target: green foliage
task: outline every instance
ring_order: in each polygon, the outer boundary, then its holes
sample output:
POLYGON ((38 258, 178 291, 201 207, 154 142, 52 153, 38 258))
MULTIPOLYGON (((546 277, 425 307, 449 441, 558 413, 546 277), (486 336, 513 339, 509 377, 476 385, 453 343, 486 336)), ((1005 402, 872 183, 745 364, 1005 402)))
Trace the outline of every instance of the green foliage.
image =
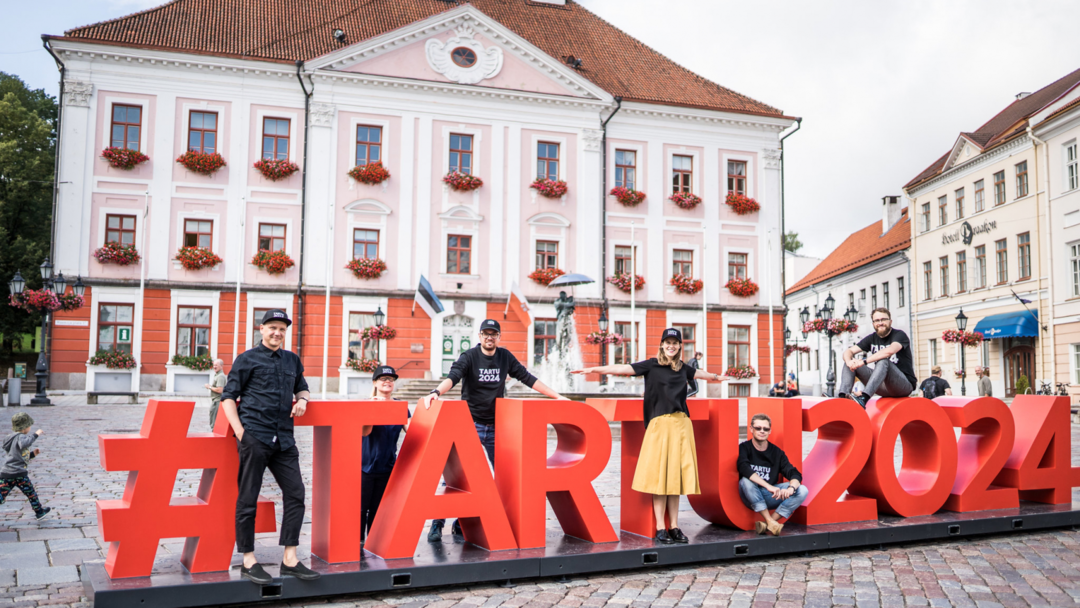
POLYGON ((1017 380, 1015 385, 1016 395, 1025 394, 1030 387, 1030 382, 1026 375, 1021 375, 1017 380))
POLYGON ((798 240, 798 232, 786 232, 784 235, 784 250, 794 253, 803 246, 802 242, 798 240))
POLYGON ((187 367, 195 371, 207 371, 213 368, 213 360, 209 355, 203 354, 202 355, 188 356, 174 355, 171 361, 171 365, 179 365, 187 367))
MULTIPOLYGON (((19 77, 0 72, 0 244, 0 293, 4 294, 0 301, 7 302, 7 284, 17 269, 21 271, 29 289, 43 287, 38 268, 49 252, 55 153, 55 132, 58 109, 56 99, 39 90, 30 90, 19 77)), ((0 356, 9 355, 20 334, 32 334, 41 322, 40 313, 30 313, 5 305, 0 305, 0 333, 5 337, 0 343, 0 356)))

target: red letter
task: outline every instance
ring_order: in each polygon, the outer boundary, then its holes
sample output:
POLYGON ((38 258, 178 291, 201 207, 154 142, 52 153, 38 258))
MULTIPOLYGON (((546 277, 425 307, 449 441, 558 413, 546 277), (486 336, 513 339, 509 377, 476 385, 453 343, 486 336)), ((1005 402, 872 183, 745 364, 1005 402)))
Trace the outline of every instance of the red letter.
POLYGON ((314 401, 308 404, 306 414, 295 419, 295 426, 315 426, 313 434, 312 511, 312 553, 329 563, 356 562, 360 560, 361 546, 362 426, 368 425, 406 424, 408 404, 403 401, 314 401))
POLYGON ((738 489, 739 475, 736 467, 739 439, 739 404, 737 399, 703 399, 688 402, 700 401, 708 405, 709 411, 708 420, 694 421, 695 441, 698 453, 698 465, 701 494, 688 496, 689 502, 696 513, 711 523, 747 530, 753 529, 757 515, 742 503, 738 489))
POLYGON ((771 432, 768 439, 770 443, 774 444, 784 451, 790 463, 798 470, 805 475, 802 464, 802 434, 803 430, 802 413, 802 400, 791 398, 777 398, 749 397, 747 411, 747 431, 746 440, 753 440, 753 434, 750 421, 756 413, 763 413, 769 416, 771 420, 771 432))
POLYGON ((1069 397, 1021 395, 1015 398, 1012 405, 1016 427, 1016 437, 1011 454, 995 482, 1000 485, 1019 489, 1020 499, 1051 504, 1066 504, 1071 502, 1071 488, 1080 485, 1080 468, 1071 467, 1071 429, 1069 397))
POLYGON ((932 514, 943 506, 955 481, 957 466, 957 445, 952 425, 947 415, 933 401, 922 398, 881 398, 867 404, 866 413, 870 418, 874 439, 869 461, 850 487, 851 491, 876 498, 879 510, 906 517, 932 514), (895 474, 894 461, 895 444, 898 436, 903 445, 903 462, 899 474, 895 474))
POLYGON ((368 538, 365 549, 386 559, 412 557, 426 519, 459 517, 466 540, 491 551, 513 549, 517 547, 466 402, 458 400, 437 400, 428 409, 417 407, 368 538), (444 494, 436 496, 440 475, 445 477, 446 489, 444 494))
POLYGON ((964 429, 957 441, 958 453, 957 475, 951 493, 944 506, 947 510, 962 512, 1011 508, 1018 508, 1018 494, 1015 488, 999 487, 990 485, 1001 470, 1008 458, 1014 444, 1015 428, 1012 412, 1001 400, 992 397, 970 398, 945 396, 934 400, 947 415, 954 426, 964 429))
POLYGON ((545 547, 546 513, 546 497, 566 534, 594 543, 619 541, 606 515, 591 482, 603 472, 611 453, 611 432, 601 413, 584 404, 570 401, 498 399, 496 407, 496 438, 495 479, 519 549, 545 547), (547 424, 554 426, 557 436, 557 445, 553 456, 547 457, 547 424))

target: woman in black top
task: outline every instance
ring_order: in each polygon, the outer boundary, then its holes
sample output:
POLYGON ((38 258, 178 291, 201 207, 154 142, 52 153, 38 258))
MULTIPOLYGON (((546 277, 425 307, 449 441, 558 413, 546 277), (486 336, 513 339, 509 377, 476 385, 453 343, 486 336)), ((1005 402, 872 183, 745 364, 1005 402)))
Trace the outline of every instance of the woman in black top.
MULTIPOLYGON (((363 545, 376 515, 397 457, 398 440, 401 433, 406 431, 409 426, 405 425, 367 425, 362 428, 363 442, 361 504, 361 516, 362 520, 361 541, 363 545)), ((374 373, 371 400, 400 400, 393 396, 396 381, 399 377, 393 367, 385 365, 378 367, 374 373)))
POLYGON ((610 365, 577 370, 572 373, 583 374, 594 373, 627 376, 644 376, 645 386, 643 405, 646 430, 632 486, 635 491, 653 494, 653 505, 657 528, 655 540, 664 544, 687 543, 688 539, 678 526, 679 495, 699 493, 696 454, 693 432, 686 401, 688 382, 696 379, 721 381, 727 378, 701 369, 693 369, 681 361, 682 341, 681 331, 673 328, 664 330, 657 357, 629 365, 610 365), (665 528, 665 513, 670 518, 671 530, 665 528))

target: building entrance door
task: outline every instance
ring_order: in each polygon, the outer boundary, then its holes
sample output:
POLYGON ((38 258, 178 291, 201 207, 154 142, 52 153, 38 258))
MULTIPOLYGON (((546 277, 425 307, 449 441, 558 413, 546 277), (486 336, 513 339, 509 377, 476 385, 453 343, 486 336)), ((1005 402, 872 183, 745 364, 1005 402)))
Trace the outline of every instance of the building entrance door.
POLYGON ((1021 345, 1009 349, 1005 354, 1006 397, 1013 397, 1017 395, 1016 383, 1021 375, 1026 376, 1033 394, 1036 388, 1033 374, 1035 367, 1035 348, 1030 345, 1021 345))
POLYGON ((453 363, 458 359, 461 353, 471 348, 474 335, 473 324, 473 318, 463 315, 456 314, 444 317, 443 321, 442 352, 442 377, 447 376, 453 363))

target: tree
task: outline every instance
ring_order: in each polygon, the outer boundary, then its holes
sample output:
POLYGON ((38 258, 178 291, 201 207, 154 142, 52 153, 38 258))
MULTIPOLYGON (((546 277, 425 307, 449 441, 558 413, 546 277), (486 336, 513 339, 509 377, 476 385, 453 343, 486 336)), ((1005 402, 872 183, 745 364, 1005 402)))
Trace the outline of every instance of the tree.
POLYGON ((798 240, 798 232, 786 232, 784 235, 784 250, 794 253, 803 246, 802 242, 798 240))
MULTIPOLYGON (((48 254, 50 247, 53 179, 54 174, 57 108, 56 99, 39 90, 30 90, 19 77, 0 72, 0 244, 0 294, 18 269, 27 283, 27 288, 41 288, 42 281, 38 269, 48 254)), ((0 347, 0 357, 9 357, 14 343, 20 334, 33 333, 40 324, 41 316, 8 306, 5 296, 0 303, 0 334, 4 335, 0 347)))

